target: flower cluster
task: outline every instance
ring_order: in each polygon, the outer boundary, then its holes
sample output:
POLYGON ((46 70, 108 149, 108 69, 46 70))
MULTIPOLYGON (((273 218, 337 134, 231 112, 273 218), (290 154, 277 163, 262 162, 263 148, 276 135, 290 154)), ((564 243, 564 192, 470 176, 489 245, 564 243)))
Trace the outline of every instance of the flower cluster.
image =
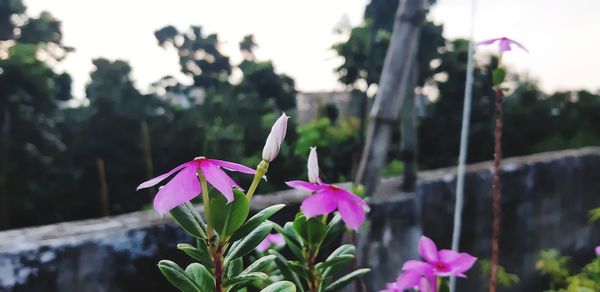
POLYGON ((399 292, 410 289, 415 289, 422 292, 432 292, 437 291, 437 278, 442 277, 454 276, 459 277, 466 277, 464 273, 474 265, 476 258, 466 253, 460 253, 447 249, 438 250, 434 242, 426 236, 422 236, 419 241, 419 252, 425 261, 410 260, 405 263, 402 269, 403 273, 397 278, 396 282, 389 283, 383 292, 399 292))

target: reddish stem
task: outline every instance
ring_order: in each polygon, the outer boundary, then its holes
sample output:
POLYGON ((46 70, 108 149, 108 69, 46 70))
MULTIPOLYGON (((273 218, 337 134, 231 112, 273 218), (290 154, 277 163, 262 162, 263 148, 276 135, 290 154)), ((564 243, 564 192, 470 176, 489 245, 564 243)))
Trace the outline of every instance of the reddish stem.
POLYGON ((223 292, 222 283, 223 270, 222 261, 222 252, 223 246, 219 245, 216 250, 214 254, 213 259, 215 267, 215 291, 218 292, 223 292))
POLYGON ((501 219, 501 192, 500 169, 502 154, 502 149, 501 144, 503 120, 502 118, 503 112, 502 106, 503 94, 502 90, 499 85, 496 91, 495 108, 495 120, 496 124, 494 134, 495 142, 494 153, 493 186, 492 211, 493 218, 492 225, 492 252, 490 273, 489 290, 491 292, 496 292, 497 275, 499 258, 499 242, 501 219))

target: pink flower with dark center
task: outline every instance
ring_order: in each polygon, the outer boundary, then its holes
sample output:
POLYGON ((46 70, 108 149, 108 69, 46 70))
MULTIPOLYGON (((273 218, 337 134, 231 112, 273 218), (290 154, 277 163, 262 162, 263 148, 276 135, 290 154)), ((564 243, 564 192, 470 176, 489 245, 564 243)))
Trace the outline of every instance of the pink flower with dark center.
POLYGON ((285 241, 282 235, 277 233, 273 234, 268 234, 266 238, 255 248, 259 252, 263 252, 270 248, 274 246, 279 247, 285 245, 285 241))
POLYGON ((422 236, 419 241, 419 252, 426 262, 424 262, 413 260, 407 261, 403 267, 405 271, 417 270, 419 271, 424 269, 423 265, 429 265, 433 271, 434 275, 442 277, 448 276, 467 277, 463 274, 470 269, 474 264, 477 258, 465 253, 459 253, 448 249, 438 250, 434 242, 426 236, 422 236))
POLYGON ((180 165, 168 172, 145 182, 139 185, 137 190, 154 186, 170 176, 177 173, 168 183, 160 188, 154 199, 153 205, 155 210, 162 214, 169 212, 172 209, 188 201, 201 194, 201 185, 197 176, 197 172, 200 171, 207 181, 226 197, 228 203, 234 200, 233 187, 243 190, 222 169, 250 174, 254 174, 255 170, 239 164, 220 160, 198 157, 193 160, 180 165))
POLYGON ((512 45, 515 45, 520 48, 526 52, 529 52, 523 45, 516 41, 505 37, 500 37, 502 38, 497 38, 485 40, 478 43, 477 45, 491 45, 497 42, 499 43, 499 49, 501 53, 512 50, 512 45))
MULTIPOLYGON (((365 219, 365 213, 369 208, 367 204, 358 196, 346 190, 333 185, 323 183, 317 176, 317 183, 301 181, 290 181, 285 183, 289 186, 298 189, 308 190, 315 193, 304 200, 301 206, 301 210, 307 218, 311 218, 320 215, 328 214, 338 210, 345 224, 352 229, 357 230, 365 219)), ((319 170, 314 170, 315 166, 318 167, 316 152, 316 148, 313 147, 309 156, 309 169, 313 169, 312 174, 319 170)))

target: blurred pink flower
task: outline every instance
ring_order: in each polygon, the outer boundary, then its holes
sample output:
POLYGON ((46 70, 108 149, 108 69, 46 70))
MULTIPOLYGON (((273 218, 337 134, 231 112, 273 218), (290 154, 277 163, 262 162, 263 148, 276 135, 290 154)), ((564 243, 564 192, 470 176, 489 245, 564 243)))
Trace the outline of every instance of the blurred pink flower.
POLYGON ((597 246, 595 249, 596 254, 599 256, 600 256, 600 246, 597 246))
POLYGON ((153 202, 154 209, 161 214, 165 214, 172 209, 192 199, 201 194, 201 186, 196 173, 200 171, 209 183, 225 196, 228 202, 232 202, 234 198, 232 188, 234 187, 242 190, 221 168, 232 171, 236 171, 249 174, 254 174, 255 170, 239 164, 220 160, 198 157, 193 160, 180 165, 168 172, 145 182, 139 185, 137 190, 154 186, 170 176, 177 173, 167 184, 160 188, 153 202))
POLYGON ((449 276, 467 277, 463 274, 470 269, 474 264, 477 258, 465 253, 460 253, 450 250, 445 249, 437 251, 438 250, 434 242, 429 238, 425 236, 422 236, 419 241, 419 251, 422 257, 425 259, 426 263, 419 261, 412 260, 405 263, 403 270, 422 269, 422 264, 429 264, 432 268, 435 275, 440 277, 449 276))
POLYGON ((523 45, 516 41, 505 37, 500 37, 502 38, 496 38, 482 41, 477 44, 478 45, 491 45, 498 41, 499 45, 499 48, 501 53, 512 50, 512 49, 511 45, 515 45, 520 48, 526 52, 529 52, 523 45))
MULTIPOLYGON (((324 183, 319 179, 317 174, 317 183, 301 181, 290 181, 285 183, 292 188, 307 190, 315 193, 302 202, 301 209, 305 216, 308 218, 331 213, 338 210, 345 224, 352 229, 357 230, 365 219, 365 212, 369 209, 367 204, 358 196, 346 190, 333 185, 324 183)), ((309 173, 315 173, 314 166, 318 167, 316 149, 313 148, 309 157, 309 173)))
POLYGON ((259 252, 263 252, 273 246, 279 247, 285 245, 285 241, 282 235, 277 233, 273 234, 268 234, 266 238, 255 248, 259 252))
POLYGON ((275 159, 279 152, 282 143, 285 137, 287 129, 287 123, 289 118, 284 112, 273 125, 271 131, 268 136, 263 149, 262 155, 262 159, 268 162, 270 162, 275 159))
POLYGON ((387 284, 386 289, 382 290, 382 292, 401 292, 405 290, 412 289, 423 292, 433 292, 437 291, 437 280, 430 265, 424 264, 419 269, 415 269, 403 272, 397 279, 396 282, 390 283, 387 284))

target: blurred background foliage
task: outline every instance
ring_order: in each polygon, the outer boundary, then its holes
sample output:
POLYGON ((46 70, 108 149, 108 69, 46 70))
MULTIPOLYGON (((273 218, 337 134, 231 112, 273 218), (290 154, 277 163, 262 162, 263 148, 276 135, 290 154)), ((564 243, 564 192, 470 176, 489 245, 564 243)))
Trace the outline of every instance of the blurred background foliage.
MULTIPOLYGON (((151 202, 153 190, 135 193, 136 186, 142 181, 200 155, 239 162, 252 167, 259 162, 261 150, 272 123, 283 110, 294 118, 297 92, 293 78, 276 72, 273 62, 256 59, 253 50, 257 45, 252 36, 243 37, 239 47, 244 59, 237 65, 220 51, 218 34, 204 32, 200 25, 184 30, 168 25, 155 31, 158 46, 175 49, 182 72, 192 81, 184 83, 172 76, 166 76, 154 83, 151 93, 141 93, 134 85, 129 64, 121 60, 95 59, 84 98, 71 96, 71 76, 57 71, 57 66, 74 49, 62 43, 61 22, 45 11, 37 16, 30 16, 21 0, 0 0, 0 229, 87 218, 139 210, 151 202)), ((358 115, 341 115, 335 105, 328 104, 319 109, 318 118, 300 126, 291 118, 286 141, 276 162, 271 165, 269 183, 261 186, 260 193, 285 188, 284 180, 306 178, 305 163, 310 146, 318 146, 323 179, 330 182, 351 180, 359 160, 368 106, 372 101, 390 37, 397 0, 374 0, 365 8, 364 21, 357 26, 341 25, 337 30, 346 37, 344 42, 332 44, 332 49, 344 60, 335 72, 351 94, 358 115)), ((504 145, 506 156, 600 144, 600 96, 586 91, 546 93, 539 90, 534 81, 512 76, 512 88, 506 99, 504 145)), ((420 170, 453 165, 457 161, 468 44, 465 40, 448 40, 443 37, 443 27, 427 21, 423 24, 420 38, 418 92, 435 92, 422 102, 418 124, 418 158, 420 170)), ((493 116, 493 106, 488 63, 476 67, 469 163, 491 159, 493 116)), ((389 153, 390 163, 384 174, 395 175, 402 172, 400 144, 401 135, 399 124, 389 153)))

